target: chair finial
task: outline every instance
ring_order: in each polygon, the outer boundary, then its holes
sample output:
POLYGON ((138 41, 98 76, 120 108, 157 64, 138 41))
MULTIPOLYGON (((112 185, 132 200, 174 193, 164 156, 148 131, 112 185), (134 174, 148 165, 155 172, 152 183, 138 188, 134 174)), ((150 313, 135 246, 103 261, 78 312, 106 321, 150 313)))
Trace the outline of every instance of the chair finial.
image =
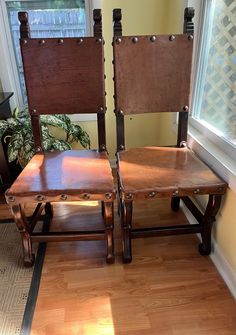
POLYGON ((30 38, 30 28, 28 20, 28 13, 26 12, 19 12, 18 14, 18 18, 20 22, 20 37, 23 38, 30 38))
POLYGON ((194 16, 195 12, 195 9, 192 7, 187 7, 186 9, 185 7, 184 18, 184 25, 183 32, 187 34, 194 34, 194 24, 192 20, 194 16))
POLYGON ((102 38, 102 18, 101 9, 95 9, 94 8, 93 13, 94 27, 93 25, 94 32, 94 37, 101 38, 102 38))
POLYGON ((113 17, 114 27, 113 25, 114 31, 114 36, 122 36, 122 26, 121 22, 122 16, 121 9, 114 9, 113 12, 113 17))

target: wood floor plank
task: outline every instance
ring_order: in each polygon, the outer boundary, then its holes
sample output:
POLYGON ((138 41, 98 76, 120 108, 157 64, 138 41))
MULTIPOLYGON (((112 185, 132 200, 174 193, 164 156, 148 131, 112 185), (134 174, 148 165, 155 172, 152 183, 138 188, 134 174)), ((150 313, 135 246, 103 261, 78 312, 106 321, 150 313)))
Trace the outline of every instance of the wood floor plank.
MULTIPOLYGON (((104 241, 84 242, 52 243, 48 244, 37 303, 33 321, 31 334, 36 335, 70 334, 89 335, 211 335, 231 335, 236 334, 236 303, 211 261, 209 257, 200 256, 197 249, 198 241, 196 236, 182 236, 160 237, 133 240, 133 262, 129 264, 123 264, 121 258, 120 226, 116 215, 115 229, 116 245, 116 261, 114 265, 106 265, 104 241)), ((67 227, 68 230, 102 227, 102 220, 99 203, 92 203, 91 206, 80 206, 59 204, 55 205, 53 228, 57 230, 67 227)), ((170 210, 170 204, 167 200, 140 202, 134 209, 134 226, 147 226, 155 223, 168 224, 173 220, 181 224, 188 222, 182 212, 174 213, 170 210)), ((7 208, 0 207, 1 215, 7 215, 7 208)))

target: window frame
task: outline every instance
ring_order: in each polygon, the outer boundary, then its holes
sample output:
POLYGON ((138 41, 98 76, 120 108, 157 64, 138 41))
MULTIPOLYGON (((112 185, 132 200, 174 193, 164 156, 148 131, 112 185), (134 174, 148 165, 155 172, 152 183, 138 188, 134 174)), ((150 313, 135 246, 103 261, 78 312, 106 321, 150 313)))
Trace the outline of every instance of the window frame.
POLYGON ((234 145, 230 143, 227 139, 221 136, 220 131, 216 131, 213 127, 207 127, 204 122, 193 117, 199 112, 201 97, 203 90, 201 83, 201 76, 204 76, 207 64, 203 62, 207 53, 202 51, 210 45, 209 37, 211 32, 211 26, 213 22, 213 14, 212 7, 216 0, 187 0, 187 6, 197 7, 197 13, 194 15, 199 15, 198 24, 195 25, 195 36, 194 55, 192 73, 193 82, 192 89, 191 100, 188 135, 188 144, 196 153, 196 154, 210 166, 228 183, 230 188, 236 192, 236 149, 234 145), (202 63, 205 66, 201 66, 202 63))
MULTIPOLYGON (((2 50, 1 54, 0 71, 0 77, 3 91, 10 92, 14 92, 10 102, 12 110, 17 106, 21 109, 24 108, 23 98, 21 89, 20 82, 15 55, 8 17, 6 3, 13 0, 2 0, 0 3, 0 50, 2 50)), ((101 8, 101 0, 85 0, 86 18, 86 29, 89 36, 91 36, 93 31, 93 8, 101 8)), ((91 121, 96 120, 96 114, 82 114, 80 115, 72 115, 70 116, 73 121, 91 121)), ((18 0, 21 1, 32 1, 30 0, 18 0)))

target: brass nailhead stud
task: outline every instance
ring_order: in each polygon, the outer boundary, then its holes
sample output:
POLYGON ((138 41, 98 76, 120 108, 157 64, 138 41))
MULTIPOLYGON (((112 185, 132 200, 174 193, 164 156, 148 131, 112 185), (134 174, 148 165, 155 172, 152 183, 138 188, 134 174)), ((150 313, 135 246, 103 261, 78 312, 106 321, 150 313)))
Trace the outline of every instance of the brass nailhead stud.
POLYGON ((79 38, 77 42, 79 45, 83 43, 83 39, 81 38, 79 38))
POLYGON ((175 36, 173 35, 172 34, 169 38, 170 41, 174 41, 175 40, 175 36))
POLYGON ((100 112, 104 111, 104 109, 105 108, 101 107, 99 109, 100 112))
POLYGON ((188 40, 193 40, 194 36, 193 38, 193 35, 189 35, 188 38, 188 40))
POLYGON ((63 39, 59 39, 58 42, 58 44, 63 44, 64 42, 64 40, 63 39))
POLYGON ((156 39, 156 35, 155 37, 154 35, 150 37, 150 41, 153 42, 155 42, 157 38, 156 39))
POLYGON ((121 38, 117 38, 116 40, 116 44, 120 44, 122 41, 122 39, 121 38))
POLYGON ((37 195, 36 198, 37 201, 42 201, 44 198, 44 196, 42 195, 37 195))
POLYGON ((106 150, 106 146, 107 145, 103 144, 100 146, 100 150, 106 150))
POLYGON ((21 42, 23 42, 23 44, 27 44, 27 40, 25 39, 21 42))
POLYGON ((45 39, 44 41, 43 39, 39 41, 40 46, 41 45, 44 45, 45 43, 45 39))
POLYGON ((83 195, 83 199, 87 200, 90 199, 90 195, 86 193, 86 194, 83 195))
POLYGON ((13 196, 9 196, 8 199, 8 201, 13 202, 15 201, 15 197, 13 196))
POLYGON ((177 190, 172 193, 174 195, 172 196, 177 196, 179 193, 179 191, 177 190))
POLYGON ((60 199, 64 201, 67 200, 67 195, 66 194, 62 194, 60 198, 62 198, 60 199))
POLYGON ((106 199, 111 199, 112 198, 112 194, 110 193, 106 193, 105 196, 106 199))
POLYGON ((126 198, 128 199, 132 199, 132 194, 130 193, 128 194, 126 194, 126 198))
POLYGON ((31 112, 33 113, 37 113, 37 110, 36 109, 32 109, 31 112))
POLYGON ((120 145, 119 148, 120 150, 124 150, 124 145, 120 145))
POLYGON ((43 149, 39 146, 37 147, 36 147, 35 151, 37 152, 41 152, 42 150, 43 149))
POLYGON ((102 42, 102 39, 100 38, 99 38, 95 41, 99 44, 103 43, 102 42))
POLYGON ((124 114, 123 110, 118 110, 118 114, 120 115, 124 115, 124 114))
POLYGON ((194 189, 194 194, 198 194, 200 191, 200 189, 196 189, 195 191, 194 189))
POLYGON ((132 40, 133 43, 138 43, 139 40, 138 37, 133 37, 132 40))
POLYGON ((149 193, 149 197, 151 198, 155 196, 156 194, 157 193, 153 191, 149 193))
POLYGON ((186 104, 183 108, 183 112, 184 110, 185 112, 189 110, 189 108, 186 104))

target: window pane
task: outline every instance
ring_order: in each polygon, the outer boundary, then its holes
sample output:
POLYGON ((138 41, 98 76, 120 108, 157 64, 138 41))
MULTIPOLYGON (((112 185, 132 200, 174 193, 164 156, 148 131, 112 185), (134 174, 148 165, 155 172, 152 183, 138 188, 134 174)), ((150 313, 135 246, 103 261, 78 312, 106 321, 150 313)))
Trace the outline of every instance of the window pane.
POLYGON ((22 91, 25 104, 26 102, 26 92, 23 71, 20 49, 19 40, 20 35, 19 32, 18 11, 27 11, 29 16, 29 20, 31 33, 31 37, 39 38, 42 37, 46 38, 49 37, 69 37, 86 36, 86 23, 85 0, 68 0, 35 1, 7 1, 6 3, 13 42, 22 91))
POLYGON ((199 119, 208 123, 219 131, 226 139, 235 144, 236 144, 236 1, 232 0, 216 0, 215 4, 213 26, 210 45, 205 82, 203 83, 204 87, 204 91, 199 115, 198 116, 199 119))

